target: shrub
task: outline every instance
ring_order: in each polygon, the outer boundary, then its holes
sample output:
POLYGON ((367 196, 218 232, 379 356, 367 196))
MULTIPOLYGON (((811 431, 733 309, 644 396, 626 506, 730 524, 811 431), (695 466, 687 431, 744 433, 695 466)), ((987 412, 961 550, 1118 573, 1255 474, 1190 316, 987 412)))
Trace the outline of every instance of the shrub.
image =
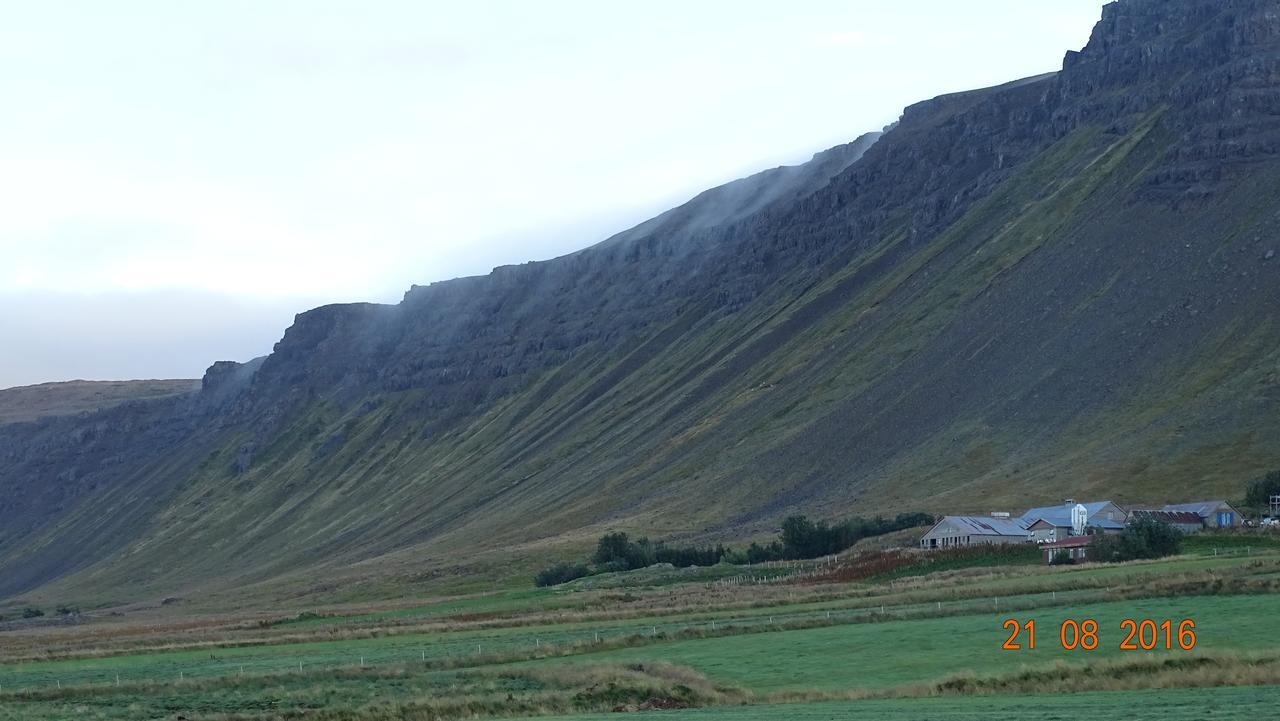
POLYGON ((1058 550, 1053 555, 1050 561, 1050 565, 1070 565, 1074 563, 1074 559, 1072 557, 1070 552, 1066 550, 1058 550))
POLYGON ((23 608, 22 614, 22 618, 27 619, 41 617, 45 615, 43 611, 40 609, 32 607, 23 608))
POLYGON ((1096 538, 1092 544, 1091 557, 1095 560, 1109 562, 1157 558, 1180 553, 1182 533, 1171 525, 1149 518, 1132 520, 1121 533, 1112 535, 1103 535, 1096 538))
POLYGON ((66 605, 61 605, 56 608, 56 613, 63 616, 79 614, 79 608, 66 605))
POLYGON ((597 549, 592 559, 594 563, 602 566, 618 560, 625 560, 627 556, 630 542, 627 534, 622 532, 613 532, 604 535, 599 539, 597 549))
POLYGON ((762 546, 754 542, 748 546, 746 552, 747 562, 752 564, 780 560, 784 559, 784 551, 783 546, 779 541, 775 541, 766 546, 762 546))
POLYGON ((574 564, 562 562, 542 570, 535 577, 535 584, 540 587, 544 587, 562 584, 590 574, 590 570, 584 564, 574 564))
POLYGON ((1263 509, 1270 509, 1270 496, 1275 495, 1280 495, 1280 470, 1274 470, 1262 476, 1249 481, 1246 488, 1245 504, 1251 507, 1263 509))

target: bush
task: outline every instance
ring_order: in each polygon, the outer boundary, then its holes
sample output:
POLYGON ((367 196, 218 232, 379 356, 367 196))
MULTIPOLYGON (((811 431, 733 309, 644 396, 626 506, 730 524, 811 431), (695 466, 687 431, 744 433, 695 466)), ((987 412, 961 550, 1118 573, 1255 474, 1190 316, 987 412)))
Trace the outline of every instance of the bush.
POLYGON ((1182 533, 1173 526, 1153 519, 1145 518, 1131 521, 1121 533, 1112 535, 1101 535, 1093 541, 1090 555, 1093 560, 1108 562, 1114 562, 1141 559, 1151 559, 1178 554, 1181 550, 1182 533))
POLYGON ((56 613, 63 616, 79 614, 79 608, 66 605, 61 605, 56 608, 56 613))
POLYGON ((747 559, 747 563, 753 564, 774 561, 783 560, 784 556, 784 549, 782 543, 775 541, 766 546, 762 546, 754 542, 748 546, 745 554, 747 559))
POLYGON ((1275 495, 1280 495, 1280 470, 1274 470, 1261 477, 1249 481, 1246 488, 1245 504, 1253 508, 1270 510, 1270 496, 1275 495))
POLYGON ((37 608, 31 607, 23 608, 22 614, 22 618, 27 619, 41 617, 45 615, 43 611, 37 608))
POLYGON ((626 533, 618 532, 613 532, 604 535, 599 539, 597 549, 592 559, 595 564, 603 566, 618 560, 625 560, 629 550, 630 542, 626 533))
POLYGON ((558 563, 539 572, 535 577, 535 584, 540 587, 559 585, 591 574, 589 568, 582 564, 558 563))
POLYGON ((1072 565, 1075 561, 1068 550, 1058 550, 1053 555, 1050 561, 1050 565, 1072 565))

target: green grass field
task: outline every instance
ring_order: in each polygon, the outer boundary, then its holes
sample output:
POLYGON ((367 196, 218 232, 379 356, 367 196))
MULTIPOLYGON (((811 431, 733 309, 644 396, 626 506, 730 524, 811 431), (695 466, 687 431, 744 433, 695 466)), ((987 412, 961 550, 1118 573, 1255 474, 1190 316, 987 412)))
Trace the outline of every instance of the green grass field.
MULTIPOLYGON (((1123 653, 1117 649, 1124 636, 1119 625, 1122 618, 1196 620, 1199 651, 1275 649, 1280 638, 1280 616, 1276 597, 1261 595, 1154 599, 1051 608, 1010 614, 994 613, 934 619, 839 626, 686 641, 586 655, 580 661, 636 662, 661 660, 690 667, 716 680, 761 692, 798 688, 836 689, 871 688, 935 679, 970 669, 993 673, 1013 670, 1022 665, 1047 664, 1059 660, 1084 663, 1123 653), (1064 618, 1096 620, 1100 627, 1100 645, 1095 651, 1061 649, 1058 630, 1064 618), (1039 629, 1035 650, 1001 650, 1008 634, 1000 624, 1008 617, 1035 620, 1039 629)), ((1188 653, 1178 649, 1154 653, 1188 653)))
MULTIPOLYGON (((1207 718, 1227 720, 1273 718, 1280 703, 1280 686, 1087 693, 1066 695, 1051 694, 1001 697, 934 698, 848 701, 707 708, 663 712, 660 717, 665 721, 874 721, 991 721, 1035 719, 1039 721, 1075 721, 1079 719, 1116 717, 1138 721, 1199 721, 1207 718)), ((617 714, 592 714, 550 718, 546 721, 604 721, 617 718, 617 714)))
POLYGON ((660 700, 669 705, 710 707, 664 714, 662 718, 978 718, 1014 717, 1038 705, 1063 703, 1064 696, 1026 697, 1038 672, 1057 674, 1047 689, 1080 688, 1091 709, 1143 694, 1142 712, 1177 720, 1192 693, 1204 694, 1215 719, 1275 702, 1280 679, 1280 617, 1275 612, 1280 579, 1280 553, 1239 543, 1214 557, 1210 538, 1182 557, 1118 565, 950 567, 923 575, 902 575, 857 582, 758 583, 741 571, 734 586, 700 576, 686 583, 653 582, 652 574, 621 575, 604 588, 521 589, 421 602, 388 609, 322 608, 295 621, 284 615, 268 622, 160 617, 131 624, 104 616, 86 625, 5 634, 0 660, 0 721, 164 719, 180 714, 190 719, 440 719, 601 712, 660 700), (1120 651, 1123 618, 1195 622, 1195 650, 1120 651), (1067 619, 1098 621, 1100 645, 1094 650, 1060 648, 1059 627, 1067 619), (1036 649, 1003 650, 1008 618, 1037 622, 1036 649), (59 648, 64 658, 23 657, 39 648, 59 648), (980 684, 952 688, 952 679, 975 679, 980 684))

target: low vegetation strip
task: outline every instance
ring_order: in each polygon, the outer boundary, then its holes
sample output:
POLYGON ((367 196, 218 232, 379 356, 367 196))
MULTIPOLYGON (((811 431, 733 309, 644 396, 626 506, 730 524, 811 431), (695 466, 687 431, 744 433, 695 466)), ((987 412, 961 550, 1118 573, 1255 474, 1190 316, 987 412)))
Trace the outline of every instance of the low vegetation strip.
POLYGON ((778 539, 766 545, 752 543, 743 550, 723 547, 674 546, 647 538, 632 539, 624 532, 608 533, 599 539, 592 563, 560 562, 539 572, 534 579, 537 586, 558 585, 593 574, 642 569, 657 564, 668 564, 678 568, 700 566, 757 564, 777 561, 811 559, 834 555, 852 547, 863 539, 881 536, 905 529, 930 525, 936 519, 926 512, 899 513, 893 520, 878 516, 870 519, 857 517, 831 524, 825 521, 814 522, 804 516, 791 516, 783 522, 778 539))
POLYGON ((180 684, 131 684, 90 690, 49 689, 6 697, 2 715, 8 721, 30 721, 60 718, 90 718, 102 720, 196 718, 226 721, 260 721, 288 719, 382 721, 413 719, 440 721, 456 719, 532 716, 573 712, 687 708, 744 701, 748 696, 734 689, 716 686, 691 670, 660 664, 600 665, 585 669, 539 668, 473 671, 462 673, 415 673, 409 669, 357 669, 311 674, 294 674, 279 677, 193 681, 180 684))
MULTIPOLYGON (((1259 686, 1198 689, 1166 689, 1125 692, 1098 692, 1001 696, 944 697, 872 700, 854 700, 739 706, 726 706, 670 712, 662 715, 663 721, 826 721, 834 719, 842 721, 968 721, 994 719, 1046 719, 1046 709, 1063 709, 1061 718, 1103 718, 1120 717, 1137 721, 1203 721, 1206 717, 1225 721, 1254 721, 1273 717, 1276 706, 1280 704, 1280 686, 1259 686)), ((549 718, 544 721, 616 721, 617 715, 593 714, 549 718)))

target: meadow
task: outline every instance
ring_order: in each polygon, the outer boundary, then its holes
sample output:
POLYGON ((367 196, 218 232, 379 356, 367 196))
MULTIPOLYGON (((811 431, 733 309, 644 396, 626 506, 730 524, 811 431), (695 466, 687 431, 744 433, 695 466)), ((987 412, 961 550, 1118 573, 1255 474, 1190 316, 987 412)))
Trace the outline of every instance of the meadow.
POLYGON ((703 568, 673 581, 671 573, 652 569, 588 579, 548 589, 513 588, 483 594, 378 605, 282 610, 273 614, 187 614, 168 608, 88 615, 77 624, 21 623, 0 633, 0 720, 13 719, 425 719, 504 717, 663 709, 663 718, 916 718, 926 710, 930 718, 1011 717, 1036 704, 1061 704, 1063 692, 1098 710, 1142 694, 1142 713, 1176 719, 1192 687, 1221 718, 1280 700, 1280 619, 1275 612, 1280 583, 1280 550, 1273 543, 1202 538, 1189 545, 1184 555, 1157 561, 1053 567, 1011 556, 936 558, 923 573, 919 559, 856 581, 869 565, 866 553, 791 569, 703 568), (1195 622, 1195 649, 1120 650, 1124 618, 1195 622), (1058 632, 1065 618, 1099 623, 1097 649, 1062 649, 1058 632), (1002 650, 1009 618, 1037 623, 1035 649, 1002 650))

